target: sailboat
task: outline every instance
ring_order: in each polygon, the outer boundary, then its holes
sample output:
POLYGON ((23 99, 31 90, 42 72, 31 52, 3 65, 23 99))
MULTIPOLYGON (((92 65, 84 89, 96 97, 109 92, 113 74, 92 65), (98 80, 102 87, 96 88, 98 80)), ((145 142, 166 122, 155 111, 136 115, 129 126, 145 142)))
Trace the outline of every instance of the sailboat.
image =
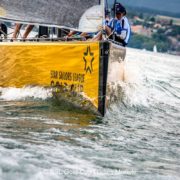
MULTIPOLYGON (((0 87, 13 87, 20 88, 28 86, 38 86, 52 89, 54 96, 55 96, 68 102, 74 103, 75 99, 79 99, 75 102, 81 107, 92 106, 95 111, 104 116, 108 105, 108 101, 110 94, 108 86, 118 81, 123 80, 123 65, 126 53, 126 49, 117 43, 115 42, 106 40, 93 42, 94 41, 86 41, 76 38, 67 41, 67 39, 62 37, 59 32, 56 38, 41 38, 41 37, 23 40, 21 39, 14 41, 7 38, 1 39, 0 46, 0 87)), ((49 1, 41 0, 35 0, 31 1, 27 0, 0 0, 0 22, 4 21, 13 23, 30 24, 40 27, 56 28, 60 32, 65 29, 81 32, 97 32, 98 26, 103 24, 105 7, 106 5, 105 1, 93 0, 53 0, 49 1)))
POLYGON ((157 46, 155 44, 153 47, 153 52, 157 53, 158 51, 157 50, 157 46))

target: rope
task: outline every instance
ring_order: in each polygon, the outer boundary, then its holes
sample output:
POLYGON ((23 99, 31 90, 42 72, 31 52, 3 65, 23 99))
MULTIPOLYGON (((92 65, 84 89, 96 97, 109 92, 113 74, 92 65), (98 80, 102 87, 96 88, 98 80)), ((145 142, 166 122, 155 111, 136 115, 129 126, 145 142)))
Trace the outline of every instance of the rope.
POLYGON ((34 41, 38 41, 36 42, 41 41, 53 41, 51 42, 56 41, 65 41, 78 40, 82 40, 83 42, 84 39, 80 37, 76 37, 62 38, 47 38, 44 37, 40 38, 28 38, 24 39, 20 38, 14 39, 9 38, 5 39, 2 39, 2 41, 8 41, 15 42, 20 41, 21 42, 25 42, 30 41, 28 42, 34 41))
POLYGON ((0 29, 0 31, 5 37, 6 35, 6 33, 3 33, 5 32, 0 29))

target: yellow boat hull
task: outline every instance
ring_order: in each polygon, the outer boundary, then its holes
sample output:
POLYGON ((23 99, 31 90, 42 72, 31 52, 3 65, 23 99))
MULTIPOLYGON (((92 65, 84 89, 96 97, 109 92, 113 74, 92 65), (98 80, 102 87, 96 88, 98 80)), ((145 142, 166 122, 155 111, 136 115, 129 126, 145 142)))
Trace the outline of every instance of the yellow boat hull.
MULTIPOLYGON (((0 87, 14 87, 21 88, 25 86, 38 86, 49 87, 53 88, 57 92, 62 93, 66 91, 73 92, 70 94, 80 94, 87 99, 93 104, 95 108, 99 110, 103 116, 105 112, 105 102, 107 79, 108 67, 109 47, 109 43, 91 42, 29 42, 2 42, 0 45, 0 87), (104 47, 106 47, 107 51, 103 50, 104 47)), ((109 68, 112 69, 112 67, 109 61, 109 68)))

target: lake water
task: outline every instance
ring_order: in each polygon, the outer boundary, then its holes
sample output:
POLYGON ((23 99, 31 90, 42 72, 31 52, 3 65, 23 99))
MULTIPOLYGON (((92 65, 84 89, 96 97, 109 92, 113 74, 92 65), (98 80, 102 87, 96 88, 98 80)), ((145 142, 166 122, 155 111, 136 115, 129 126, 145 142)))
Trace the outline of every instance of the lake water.
POLYGON ((86 179, 113 179, 132 180, 136 179, 140 180, 145 179, 173 180, 180 179, 180 71, 180 57, 137 50, 132 49, 128 49, 126 58, 125 83, 119 82, 115 87, 121 91, 118 100, 111 107, 104 118, 100 118, 82 111, 73 110, 63 106, 63 104, 52 99, 51 94, 48 90, 36 87, 32 88, 17 89, 13 88, 0 89, 0 180, 33 180, 86 179))

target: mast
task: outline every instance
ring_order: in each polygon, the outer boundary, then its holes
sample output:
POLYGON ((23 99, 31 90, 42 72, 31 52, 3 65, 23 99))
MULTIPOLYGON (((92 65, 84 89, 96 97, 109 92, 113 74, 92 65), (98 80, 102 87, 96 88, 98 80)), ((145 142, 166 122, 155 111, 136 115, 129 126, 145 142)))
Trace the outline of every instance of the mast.
POLYGON ((113 13, 114 18, 116 13, 116 8, 117 0, 114 0, 113 13))
POLYGON ((106 4, 105 0, 99 0, 99 5, 101 5, 103 14, 102 22, 102 26, 105 18, 105 10, 106 4))
POLYGON ((105 5, 105 14, 107 14, 109 10, 108 1, 109 0, 106 0, 105 5))

